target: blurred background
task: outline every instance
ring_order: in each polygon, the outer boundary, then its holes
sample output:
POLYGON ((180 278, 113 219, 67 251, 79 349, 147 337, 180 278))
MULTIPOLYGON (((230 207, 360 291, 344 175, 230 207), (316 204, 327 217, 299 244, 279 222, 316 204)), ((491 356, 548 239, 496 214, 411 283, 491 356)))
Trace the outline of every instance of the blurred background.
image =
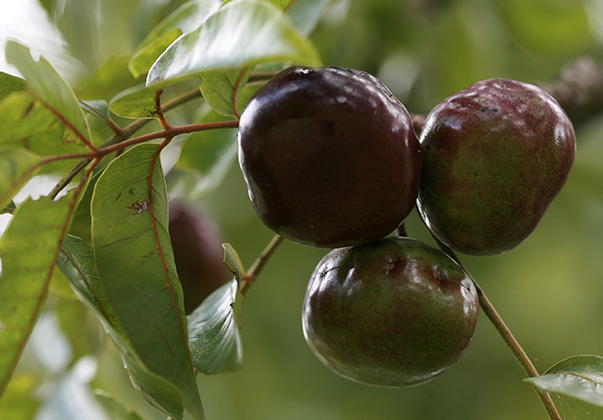
MULTIPOLYGON (((325 251, 287 242, 283 243, 247 295, 243 312, 244 369, 236 373, 199 377, 198 382, 208 420, 535 420, 548 418, 531 386, 522 382, 523 374, 511 353, 485 316, 481 317, 473 343, 459 362, 436 380, 412 389, 381 389, 353 383, 332 373, 314 357, 304 340, 301 327, 301 308, 308 279, 325 251)), ((447 96, 483 78, 504 77, 537 84, 550 82, 567 66, 587 55, 603 64, 603 0, 295 0, 324 10, 311 36, 325 64, 359 68, 377 75, 413 113, 424 114, 447 96)), ((518 248, 496 257, 461 257, 541 372, 563 358, 578 354, 603 354, 603 114, 577 124, 578 150, 572 175, 534 233, 518 248)), ((53 291, 8 391, 0 402, 0 420, 107 419, 90 393, 97 388, 113 395, 147 420, 166 418, 141 399, 133 389, 114 345, 104 336, 94 316, 67 292, 53 291)), ((184 2, 179 0, 0 0, 0 46, 9 36, 23 41, 47 57, 83 99, 108 99, 136 82, 126 68, 130 55, 154 25, 184 2)), ((233 162, 219 187, 195 199, 194 204, 213 216, 225 239, 236 248, 248 268, 273 235, 258 220, 250 204, 239 167, 233 162)), ((554 397, 564 419, 603 419, 603 410, 570 399, 554 397)), ((406 223, 409 235, 433 243, 414 212, 406 223)), ((0 71, 17 74, 3 59, 3 46, 0 52, 0 71)), ((48 188, 43 179, 36 179, 41 192, 48 188)), ((0 216, 0 226, 5 226, 11 216, 0 216)))

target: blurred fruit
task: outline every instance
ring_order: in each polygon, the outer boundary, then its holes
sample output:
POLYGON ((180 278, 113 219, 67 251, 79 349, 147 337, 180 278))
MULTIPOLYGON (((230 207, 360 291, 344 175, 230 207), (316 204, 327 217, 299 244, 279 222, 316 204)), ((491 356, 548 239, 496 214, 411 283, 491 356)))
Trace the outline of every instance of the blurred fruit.
POLYGON ((180 282, 183 290, 185 310, 188 315, 210 294, 233 277, 223 261, 223 253, 222 242, 218 229, 208 215, 181 203, 169 202, 169 231, 173 249, 175 262, 180 282))
POLYGON ((259 217, 270 229, 291 240, 313 246, 332 248, 363 243, 381 238, 393 231, 412 210, 416 198, 420 168, 420 147, 409 115, 405 108, 378 79, 363 71, 336 67, 311 68, 293 67, 278 74, 252 97, 241 116, 239 131, 239 159, 253 205, 259 217))
POLYGON ((355 247, 336 249, 327 254, 318 265, 311 277, 303 307, 303 328, 306 339, 312 350, 324 364, 340 375, 365 384, 394 387, 414 386, 428 381, 442 373, 460 358, 470 344, 478 321, 479 307, 477 292, 471 280, 460 266, 441 251, 413 239, 397 237, 355 247))
POLYGON ((572 124, 566 114, 553 98, 536 86, 506 79, 490 79, 475 84, 448 98, 433 109, 426 119, 420 139, 424 151, 422 172, 419 190, 418 206, 423 219, 437 238, 452 249, 468 254, 481 255, 499 254, 520 244, 536 227, 550 203, 563 186, 571 170, 575 153, 575 136, 572 124))

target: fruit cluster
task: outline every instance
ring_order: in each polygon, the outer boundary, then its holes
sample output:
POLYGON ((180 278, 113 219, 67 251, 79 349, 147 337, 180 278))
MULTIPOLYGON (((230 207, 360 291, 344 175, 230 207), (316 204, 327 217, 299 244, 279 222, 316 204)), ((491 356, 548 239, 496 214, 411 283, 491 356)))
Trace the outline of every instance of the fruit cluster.
POLYGON ((569 175, 575 152, 575 135, 569 118, 554 99, 536 86, 505 79, 490 79, 475 84, 444 100, 430 112, 418 139, 409 112, 378 79, 362 71, 337 67, 312 68, 292 67, 278 74, 252 97, 241 116, 238 135, 240 164, 252 203, 260 219, 273 231, 297 243, 333 249, 322 259, 312 274, 303 307, 303 328, 307 342, 320 360, 340 375, 364 383, 382 386, 412 386, 431 380, 452 365, 470 345, 477 323, 479 307, 475 285, 461 266, 445 253, 408 237, 386 237, 400 225, 416 205, 423 220, 436 239, 453 250, 474 255, 491 255, 504 252, 520 244, 534 229, 569 175))

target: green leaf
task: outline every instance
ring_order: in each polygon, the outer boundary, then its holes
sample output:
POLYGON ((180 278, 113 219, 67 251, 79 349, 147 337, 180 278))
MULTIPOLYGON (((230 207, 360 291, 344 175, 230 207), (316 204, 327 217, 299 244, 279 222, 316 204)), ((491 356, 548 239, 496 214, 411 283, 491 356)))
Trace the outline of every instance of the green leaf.
POLYGON ((206 102, 217 112, 226 116, 238 116, 237 105, 251 72, 247 67, 224 71, 213 71, 201 74, 202 82, 201 91, 206 102))
POLYGON ((287 13, 300 33, 305 36, 309 36, 315 28, 327 6, 331 3, 331 0, 305 0, 303 1, 296 1, 292 4, 287 13))
POLYGON ((224 262, 228 268, 235 276, 236 279, 240 281, 246 273, 246 271, 238 254, 234 247, 230 243, 225 243, 221 246, 223 246, 224 252, 224 262))
POLYGON ((29 199, 22 203, 15 212, 12 220, 0 241, 0 254, 3 265, 0 277, 0 396, 4 392, 33 328, 46 297, 70 209, 70 200, 67 198, 54 202, 45 197, 37 201, 29 199))
POLYGON ((118 401, 111 395, 101 390, 95 390, 94 395, 101 404, 112 420, 145 420, 135 412, 126 410, 119 401, 118 401))
POLYGON ((13 214, 16 208, 14 201, 10 200, 9 203, 2 207, 1 206, 0 213, 1 214, 13 214))
POLYGON ((167 379, 183 392, 184 406, 195 419, 203 418, 203 411, 199 397, 188 347, 187 329, 181 287, 177 277, 168 231, 167 196, 165 183, 159 159, 154 160, 159 145, 143 144, 131 149, 110 163, 98 180, 93 195, 91 208, 92 222, 92 242, 98 271, 108 299, 135 352, 151 371, 167 379))
POLYGON ((156 60, 166 48, 182 34, 197 28, 212 14, 218 9, 221 4, 221 0, 196 0, 187 2, 167 17, 151 31, 135 52, 128 66, 131 73, 137 78, 144 74, 146 74, 156 60))
POLYGON ((603 357, 590 355, 585 355, 581 356, 574 356, 563 360, 553 366, 542 375, 538 377, 524 379, 526 381, 532 383, 541 391, 563 394, 598 406, 603 406, 603 357))
POLYGON ((5 393, 0 400, 0 418, 14 420, 30 420, 34 418, 40 402, 36 397, 36 390, 40 385, 39 381, 34 375, 27 373, 23 373, 14 375, 5 393))
MULTIPOLYGON (((237 146, 236 129, 221 129, 219 130, 209 130, 193 133, 188 136, 184 144, 176 167, 167 176, 170 198, 179 198, 195 200, 216 188, 221 182, 236 158, 237 152, 237 146)), ((228 119, 211 110, 199 122, 209 122, 224 121, 228 119)))
POLYGON ((135 387, 144 398, 166 414, 179 419, 183 417, 183 406, 182 395, 174 385, 167 380, 151 372, 133 350, 106 297, 104 289, 96 268, 96 264, 92 248, 80 239, 76 237, 68 235, 63 244, 61 255, 57 262, 58 266, 69 280, 78 298, 94 313, 120 353, 127 371, 135 387))
POLYGON ((4 208, 25 183, 38 171, 32 170, 36 164, 40 162, 41 158, 23 149, 17 149, 13 150, 0 150, 0 208, 4 208))
POLYGON ((277 7, 265 2, 246 0, 229 2, 207 19, 201 27, 180 37, 163 53, 151 68, 147 77, 147 86, 176 80, 212 70, 235 68, 270 62, 298 62, 306 64, 319 64, 320 60, 314 46, 298 33, 288 17, 277 7))
POLYGON ((24 80, 22 79, 0 71, 0 100, 9 94, 15 91, 21 91, 25 89, 26 85, 24 80))
POLYGON ((110 119, 108 103, 103 100, 94 100, 92 101, 79 101, 80 104, 83 110, 94 116, 102 121, 106 123, 113 123, 110 119))
POLYGON ((34 60, 28 47, 14 41, 8 41, 6 45, 6 61, 15 66, 24 75, 28 89, 36 95, 48 108, 61 115, 71 126, 64 130, 63 137, 64 141, 81 141, 80 137, 91 138, 90 132, 82 110, 74 93, 69 86, 50 64, 47 60, 40 56, 39 62, 34 60))
POLYGON ((243 302, 243 296, 238 290, 238 281, 235 279, 223 285, 204 300, 200 306, 188 316, 189 328, 189 342, 194 366, 201 372, 208 374, 214 374, 232 372, 241 369, 243 353, 238 321, 243 302))

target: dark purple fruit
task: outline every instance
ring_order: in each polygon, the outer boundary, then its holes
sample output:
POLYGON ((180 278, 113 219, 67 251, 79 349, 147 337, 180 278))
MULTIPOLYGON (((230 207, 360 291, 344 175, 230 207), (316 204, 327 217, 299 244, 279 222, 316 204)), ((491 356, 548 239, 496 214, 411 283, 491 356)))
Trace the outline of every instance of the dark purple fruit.
POLYGON ((414 386, 429 381, 446 370, 461 357, 470 344, 478 321, 479 307, 476 289, 464 270, 456 262, 440 251, 414 239, 390 237, 370 244, 333 250, 325 256, 315 269, 310 281, 303 307, 303 329, 308 344, 321 361, 336 373, 355 381, 371 385, 394 387, 414 386))
POLYGON ((435 107, 427 117, 420 139, 424 151, 422 172, 419 190, 418 206, 423 219, 437 238, 452 249, 468 254, 481 255, 499 254, 515 247, 531 234, 541 219, 546 209, 565 183, 572 166, 576 147, 574 130, 567 115, 553 98, 536 86, 506 79, 490 79, 475 84, 453 95, 435 107))
POLYGON ((293 67, 278 74, 252 97, 241 116, 239 128, 239 160, 253 206, 261 220, 271 229, 283 236, 299 243, 321 247, 338 247, 363 243, 381 238, 392 232, 412 210, 416 197, 420 172, 420 148, 409 114, 403 106, 378 79, 362 71, 335 67, 313 68, 293 67))
POLYGON ((219 232, 212 220, 205 214, 188 206, 170 201, 169 208, 169 230, 177 272, 183 290, 185 311, 188 315, 212 292, 231 279, 232 276, 223 261, 223 250, 219 232))

